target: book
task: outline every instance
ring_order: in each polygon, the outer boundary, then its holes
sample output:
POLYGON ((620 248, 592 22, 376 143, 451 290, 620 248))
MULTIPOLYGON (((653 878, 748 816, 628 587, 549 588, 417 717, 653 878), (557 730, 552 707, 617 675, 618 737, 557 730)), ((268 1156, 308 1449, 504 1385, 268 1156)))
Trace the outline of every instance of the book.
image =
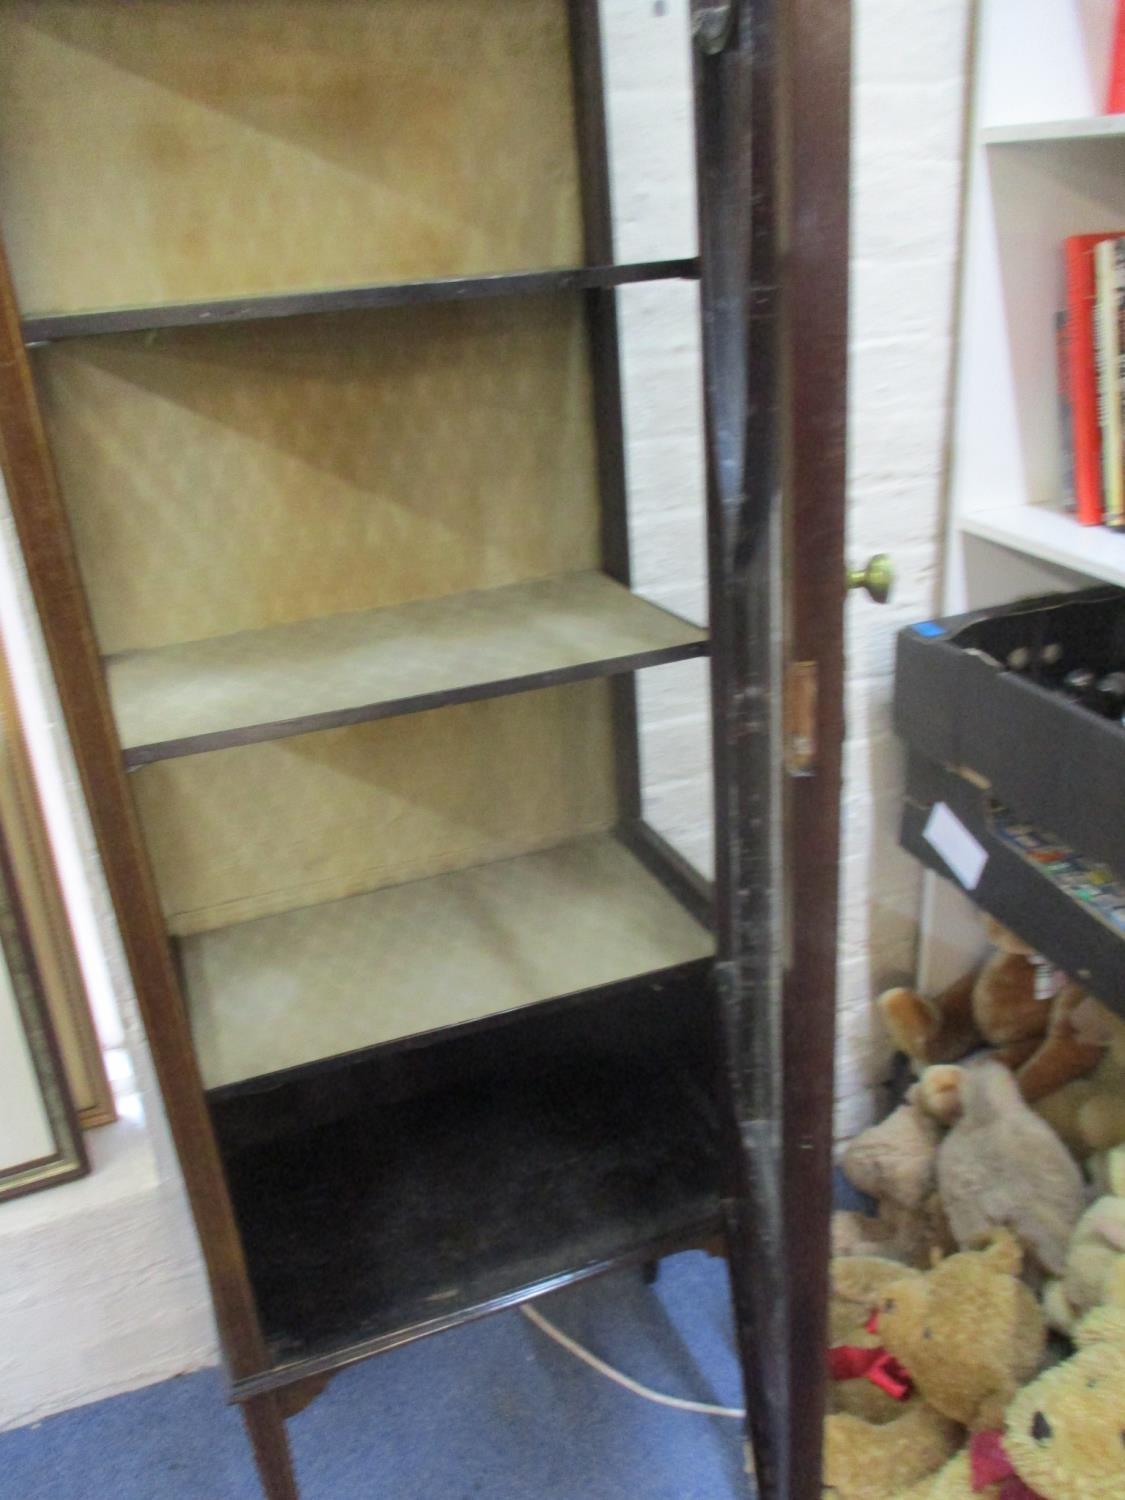
POLYGON ((1064 243, 1068 332, 1069 390, 1073 419, 1073 445, 1075 512, 1079 523, 1096 526, 1103 521, 1101 437, 1095 345, 1096 276, 1094 258, 1095 247, 1101 241, 1119 238, 1119 231, 1106 233, 1071 236, 1064 243))
POLYGON ((1073 412, 1070 388, 1068 330, 1069 320, 1067 312, 1063 310, 1057 313, 1055 322, 1060 464, 1059 474, 1062 506, 1069 511, 1075 511, 1075 502, 1073 440, 1073 412))
POLYGON ((1105 113, 1110 114, 1125 113, 1125 0, 1117 0, 1111 45, 1110 68, 1105 113))
POLYGON ((1096 291, 1095 339, 1097 360, 1104 518, 1106 525, 1119 529, 1125 526, 1125 449, 1123 445, 1122 403, 1125 387, 1122 383, 1122 314, 1125 307, 1125 240, 1117 239, 1099 241, 1094 250, 1096 291))
MULTIPOLYGON (((1117 341, 1117 361, 1115 369, 1117 384, 1117 407, 1119 427, 1119 444, 1117 452, 1117 464, 1119 473, 1122 477, 1122 486, 1125 491, 1125 239, 1119 238, 1114 241, 1115 257, 1116 329, 1117 341)), ((1107 513, 1107 524, 1118 530, 1125 529, 1125 492, 1121 506, 1107 513)))
POLYGON ((1102 240, 1094 247, 1095 293, 1094 342, 1098 400, 1102 486, 1103 518, 1107 525, 1113 516, 1120 516, 1125 503, 1122 491, 1121 452, 1121 432, 1118 372, 1117 302, 1115 240, 1102 240))

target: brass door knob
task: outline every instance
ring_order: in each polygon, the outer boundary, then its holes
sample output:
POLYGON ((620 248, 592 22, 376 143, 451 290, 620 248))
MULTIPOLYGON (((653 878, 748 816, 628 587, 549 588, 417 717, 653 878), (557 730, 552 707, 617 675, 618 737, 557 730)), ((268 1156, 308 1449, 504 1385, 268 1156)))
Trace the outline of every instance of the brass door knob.
POLYGON ((894 580, 893 564, 888 554, 880 553, 871 557, 865 567, 847 568, 845 575, 845 586, 848 591, 860 589, 864 589, 875 604, 886 604, 892 591, 894 580))

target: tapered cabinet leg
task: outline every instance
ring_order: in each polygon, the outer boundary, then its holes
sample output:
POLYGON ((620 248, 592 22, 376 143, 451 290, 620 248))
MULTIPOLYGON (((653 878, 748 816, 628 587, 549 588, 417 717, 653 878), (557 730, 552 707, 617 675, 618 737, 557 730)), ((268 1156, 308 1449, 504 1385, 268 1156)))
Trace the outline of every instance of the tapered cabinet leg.
POLYGON ((252 1446, 265 1500, 300 1500, 281 1402, 276 1393, 271 1392, 251 1399, 243 1404, 243 1417, 252 1446))

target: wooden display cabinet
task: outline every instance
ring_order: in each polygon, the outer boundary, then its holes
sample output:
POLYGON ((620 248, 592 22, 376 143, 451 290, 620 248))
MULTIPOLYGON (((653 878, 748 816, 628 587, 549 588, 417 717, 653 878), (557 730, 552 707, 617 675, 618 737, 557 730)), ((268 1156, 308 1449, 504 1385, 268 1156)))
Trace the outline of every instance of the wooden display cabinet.
POLYGON ((0 4, 0 218, 7 250, 0 374, 0 430, 5 474, 207 1264, 227 1365, 271 1500, 297 1495, 283 1424, 340 1366, 599 1271, 722 1237, 730 1260, 762 1497, 817 1496, 823 1346, 833 1045, 846 281, 848 6, 841 0, 744 0, 695 8, 702 259, 620 264, 614 259, 599 26, 595 0, 3 0, 0 4), (630 577, 615 287, 664 278, 702 279, 712 616, 709 633, 636 596, 630 577), (690 869, 640 816, 635 673, 711 653, 718 853, 714 886, 690 869))

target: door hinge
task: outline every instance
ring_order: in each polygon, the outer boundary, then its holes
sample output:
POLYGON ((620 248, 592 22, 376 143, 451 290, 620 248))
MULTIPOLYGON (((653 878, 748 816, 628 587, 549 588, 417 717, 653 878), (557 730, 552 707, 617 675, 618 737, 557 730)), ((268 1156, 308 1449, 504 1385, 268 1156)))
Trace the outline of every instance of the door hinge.
POLYGON ((785 768, 790 776, 811 776, 815 771, 817 754, 818 665, 816 661, 795 661, 789 663, 785 674, 784 714, 785 768))
POLYGON ((692 33, 696 44, 705 55, 716 55, 724 50, 734 31, 734 21, 738 0, 692 0, 692 33))

